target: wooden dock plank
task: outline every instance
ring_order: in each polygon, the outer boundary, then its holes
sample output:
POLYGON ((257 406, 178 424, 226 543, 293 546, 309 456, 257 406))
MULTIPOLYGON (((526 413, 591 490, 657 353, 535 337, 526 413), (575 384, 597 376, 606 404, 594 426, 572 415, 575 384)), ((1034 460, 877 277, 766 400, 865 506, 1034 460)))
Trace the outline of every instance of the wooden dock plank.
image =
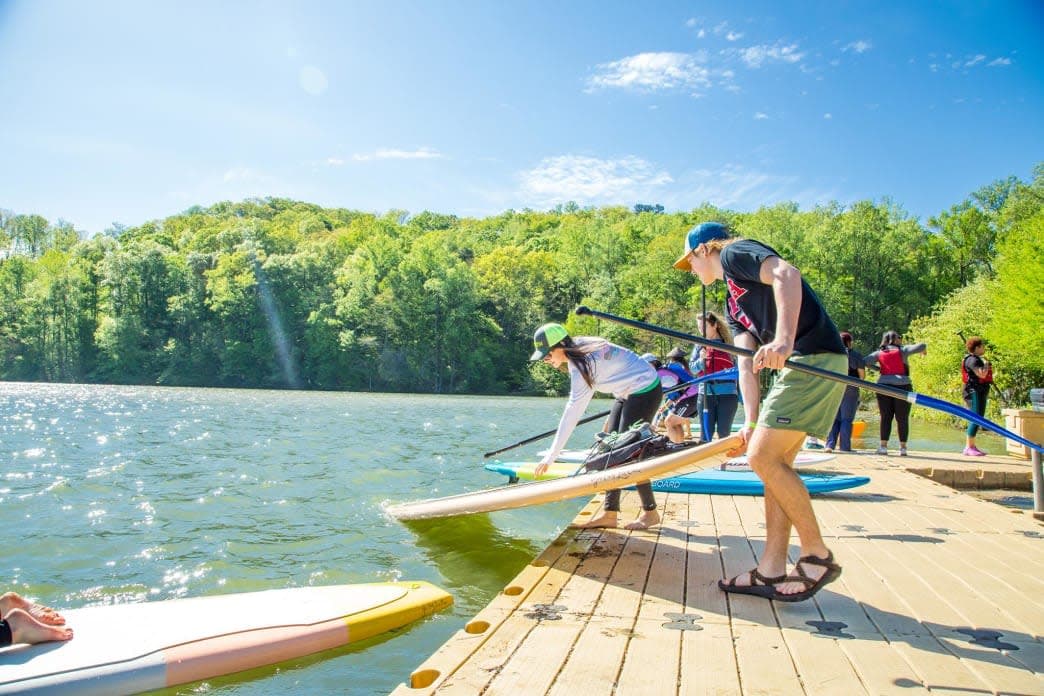
POLYGON ((792 656, 788 649, 781 630, 773 626, 761 626, 746 623, 733 626, 733 636, 743 694, 750 696, 765 694, 796 694, 805 693, 792 656))
POLYGON ((841 696, 870 693, 837 639, 812 634, 808 630, 794 629, 784 629, 782 633, 788 650, 793 658, 805 692, 816 696, 834 694, 841 696))
POLYGON ((727 696, 741 693, 741 684, 731 628, 728 624, 709 622, 701 622, 701 630, 683 630, 680 675, 679 696, 727 696))

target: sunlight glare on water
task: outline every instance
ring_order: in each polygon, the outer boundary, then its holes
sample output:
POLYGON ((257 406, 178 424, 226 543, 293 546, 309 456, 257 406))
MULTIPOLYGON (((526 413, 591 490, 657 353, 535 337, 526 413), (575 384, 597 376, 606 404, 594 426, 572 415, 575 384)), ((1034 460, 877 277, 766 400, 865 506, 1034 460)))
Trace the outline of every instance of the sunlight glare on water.
MULTIPOLYGON (((299 586, 402 580, 429 580, 454 594, 455 607, 427 621, 362 645, 207 682, 227 693, 260 694, 278 690, 343 692, 350 674, 351 693, 387 693, 488 601, 573 518, 582 500, 406 527, 385 516, 381 504, 451 494, 500 485, 505 479, 482 469, 482 453, 556 426, 563 400, 0 383, 0 444, 4 461, 0 485, 0 521, 20 542, 8 545, 3 556, 7 587, 62 609, 299 586)), ((538 444, 512 453, 521 457, 540 448, 538 444)), ((197 691, 200 684, 182 687, 183 694, 197 691)))

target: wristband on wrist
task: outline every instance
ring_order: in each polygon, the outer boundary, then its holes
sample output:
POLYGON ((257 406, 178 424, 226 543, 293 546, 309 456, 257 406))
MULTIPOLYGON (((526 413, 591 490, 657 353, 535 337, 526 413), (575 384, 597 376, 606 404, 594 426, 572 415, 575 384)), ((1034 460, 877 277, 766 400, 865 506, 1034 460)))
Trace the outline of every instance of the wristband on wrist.
POLYGON ((757 422, 755 421, 751 421, 746 424, 747 426, 748 427, 752 429, 756 428, 757 424, 757 422))

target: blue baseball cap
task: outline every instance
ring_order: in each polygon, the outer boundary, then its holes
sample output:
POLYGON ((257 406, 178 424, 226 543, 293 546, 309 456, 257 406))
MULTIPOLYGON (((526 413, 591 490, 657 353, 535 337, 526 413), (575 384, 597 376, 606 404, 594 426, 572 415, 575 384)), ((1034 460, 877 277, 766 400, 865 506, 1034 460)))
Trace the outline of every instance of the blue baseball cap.
POLYGON ((685 241, 684 254, 674 263, 674 267, 680 270, 690 270, 688 258, 691 252, 702 244, 713 240, 726 239, 731 236, 729 230, 724 224, 717 222, 705 222, 695 226, 689 230, 685 241))

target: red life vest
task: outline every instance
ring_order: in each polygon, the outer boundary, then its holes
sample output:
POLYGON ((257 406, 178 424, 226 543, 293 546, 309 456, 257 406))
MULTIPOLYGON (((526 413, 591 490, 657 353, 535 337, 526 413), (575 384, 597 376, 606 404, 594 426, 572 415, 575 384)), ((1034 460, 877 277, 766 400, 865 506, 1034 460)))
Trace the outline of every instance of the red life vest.
POLYGON ((878 352, 878 360, 881 375, 909 375, 908 368, 903 359, 903 355, 901 349, 897 348, 883 349, 878 352))
POLYGON ((967 358, 973 354, 967 354, 961 362, 961 375, 963 384, 968 384, 970 379, 974 383, 988 384, 993 382, 992 365, 986 364, 987 373, 985 378, 979 378, 976 374, 968 372, 966 365, 967 358))
POLYGON ((730 369, 735 366, 734 358, 729 353, 713 348, 709 348, 705 354, 704 365, 704 369, 700 372, 698 376, 715 373, 723 370, 730 369))

